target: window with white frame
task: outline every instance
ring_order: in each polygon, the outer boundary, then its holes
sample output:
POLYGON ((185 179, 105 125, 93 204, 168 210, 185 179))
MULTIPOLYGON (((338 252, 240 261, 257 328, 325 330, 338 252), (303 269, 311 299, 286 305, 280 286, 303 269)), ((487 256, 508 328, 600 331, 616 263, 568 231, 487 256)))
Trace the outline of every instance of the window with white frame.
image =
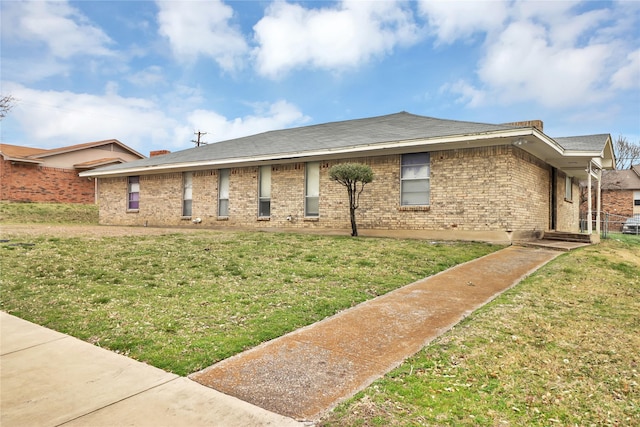
POLYGON ((139 210, 139 201, 140 189, 139 176, 129 176, 128 179, 128 199, 127 210, 139 210))
POLYGON ((305 172, 305 217, 319 217, 319 188, 320 166, 319 162, 310 162, 306 163, 305 172))
POLYGON ((183 201, 182 216, 186 217, 190 217, 192 214, 192 194, 193 176, 193 172, 183 172, 183 201))
POLYGON ((261 166, 259 169, 259 200, 258 213, 259 217, 270 217, 270 210, 271 188, 271 166, 261 166))
POLYGON ((568 201, 572 201, 572 178, 566 175, 565 180, 565 200, 568 201))
POLYGON ((401 206, 422 206, 429 205, 430 201, 430 153, 413 153, 411 154, 403 154, 401 161, 401 206))
POLYGON ((230 169, 222 169, 219 171, 218 192, 218 217, 227 217, 229 214, 229 185, 230 169))
POLYGON ((640 207, 640 191, 634 191, 634 206, 639 207, 640 207))

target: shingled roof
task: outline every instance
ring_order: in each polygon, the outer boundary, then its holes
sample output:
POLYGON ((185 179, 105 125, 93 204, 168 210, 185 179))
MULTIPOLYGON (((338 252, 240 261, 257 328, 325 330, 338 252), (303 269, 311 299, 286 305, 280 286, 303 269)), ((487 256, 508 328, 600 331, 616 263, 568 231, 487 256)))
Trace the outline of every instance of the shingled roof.
MULTIPOLYGON (((510 125, 499 125, 438 119, 401 112, 383 116, 327 123, 274 131, 223 141, 130 163, 128 166, 157 166, 179 162, 233 159, 238 157, 275 156, 286 154, 364 146, 388 142, 457 135, 467 135, 491 132, 516 128, 510 125)), ((103 170, 118 170, 121 165, 100 169, 103 170)))
MULTIPOLYGON (((0 144, 0 154, 6 160, 28 163, 44 163, 46 158, 62 154, 79 151, 92 148, 107 147, 113 147, 117 150, 108 150, 115 153, 120 152, 127 152, 143 159, 143 155, 128 147, 116 139, 110 139, 108 140, 97 141, 50 149, 44 149, 6 144, 0 144)), ((117 157, 112 157, 100 163, 104 165, 116 162, 125 162, 117 157)), ((88 164, 79 164, 82 168, 86 168, 88 164)), ((99 163, 93 165, 93 167, 101 165, 99 163)))
POLYGON ((597 134, 593 135, 574 136, 566 137, 560 137, 554 138, 557 143, 567 150, 572 151, 593 151, 600 152, 606 144, 607 140, 610 136, 609 134, 597 134))
MULTIPOLYGON (((496 135, 520 129, 527 129, 529 133, 533 133, 533 126, 517 126, 513 124, 491 124, 441 119, 416 115, 405 112, 360 119, 348 120, 266 132, 254 135, 214 143, 124 164, 109 166, 96 170, 105 175, 128 171, 159 170, 180 164, 187 168, 191 165, 217 164, 232 163, 237 159, 268 159, 272 160, 300 158, 319 153, 362 151, 369 148, 373 150, 383 145, 413 141, 460 137, 460 139, 496 135)), ((604 145, 601 138, 581 137, 575 140, 567 139, 567 144, 574 146, 582 146, 601 151, 604 145)), ((563 149, 536 128, 537 132, 559 151, 563 149)))
POLYGON ((640 190, 640 165, 633 165, 630 169, 622 170, 611 170, 603 171, 602 180, 602 190, 640 190))

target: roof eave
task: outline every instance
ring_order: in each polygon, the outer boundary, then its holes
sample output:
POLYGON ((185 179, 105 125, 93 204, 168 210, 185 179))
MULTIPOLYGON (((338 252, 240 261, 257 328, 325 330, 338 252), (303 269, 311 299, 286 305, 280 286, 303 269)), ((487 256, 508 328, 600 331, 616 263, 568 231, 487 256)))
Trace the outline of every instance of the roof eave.
MULTIPOLYGON (((79 175, 85 177, 111 177, 176 172, 211 168, 238 167, 256 165, 272 161, 285 162, 325 158, 330 159, 345 157, 353 157, 375 155, 388 152, 412 150, 420 150, 434 151, 446 144, 448 149, 510 144, 510 139, 531 136, 537 131, 531 128, 517 128, 515 129, 473 134, 455 135, 435 138, 392 141, 331 149, 283 153, 275 155, 269 155, 189 162, 182 162, 176 163, 135 167, 103 171, 99 169, 83 172, 79 175)), ((538 132, 545 137, 546 141, 553 145, 553 140, 538 132)))
POLYGON ((38 164, 40 164, 44 163, 45 162, 35 159, 20 157, 15 157, 4 155, 3 156, 4 160, 16 163, 38 164))
POLYGON ((56 149, 52 149, 45 152, 34 155, 33 157, 41 158, 53 156, 93 148, 108 144, 114 144, 131 153, 132 154, 138 156, 141 160, 147 157, 132 149, 116 139, 108 139, 110 140, 105 140, 75 145, 73 146, 63 147, 56 149))

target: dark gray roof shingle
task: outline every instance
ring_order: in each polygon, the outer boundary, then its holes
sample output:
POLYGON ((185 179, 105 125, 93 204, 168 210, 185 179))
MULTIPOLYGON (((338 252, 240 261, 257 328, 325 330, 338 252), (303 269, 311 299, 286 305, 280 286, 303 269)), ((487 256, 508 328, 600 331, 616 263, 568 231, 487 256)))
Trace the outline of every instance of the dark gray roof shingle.
POLYGON ((511 125, 499 125, 439 119, 401 112, 383 116, 335 122, 271 131, 245 137, 223 141, 130 163, 125 166, 113 166, 100 170, 116 170, 139 166, 156 166, 175 163, 217 160, 286 154, 354 147, 387 142, 458 135, 466 135, 513 129, 511 125))
POLYGON ((564 149, 572 151, 588 151, 601 152, 605 146, 606 143, 609 136, 608 134, 596 134, 594 135, 575 136, 567 137, 560 137, 554 138, 557 143, 561 145, 564 149))
MULTIPOLYGON (((474 135, 493 132, 506 131, 523 127, 506 124, 491 124, 441 119, 416 115, 405 112, 368 118, 334 122, 287 129, 270 131, 254 135, 228 140, 128 163, 100 168, 100 171, 116 171, 137 167, 160 166, 181 163, 220 161, 257 157, 270 157, 276 158, 280 156, 338 149, 346 149, 390 142, 453 136, 474 135)), ((555 140, 566 149, 601 151, 608 135, 595 135, 594 136, 559 138, 555 140)))

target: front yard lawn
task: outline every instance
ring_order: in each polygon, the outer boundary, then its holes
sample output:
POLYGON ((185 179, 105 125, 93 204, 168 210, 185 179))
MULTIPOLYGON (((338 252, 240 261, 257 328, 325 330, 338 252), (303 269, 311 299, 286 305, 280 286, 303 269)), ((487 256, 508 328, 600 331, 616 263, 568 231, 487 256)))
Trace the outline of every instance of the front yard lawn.
POLYGON ((159 236, 113 237, 90 237, 3 235, 4 242, 0 244, 2 277, 1 282, 0 309, 22 318, 126 355, 180 375, 187 375, 251 347, 327 317, 339 311, 455 265, 497 250, 499 246, 477 243, 438 243, 420 240, 336 237, 298 234, 225 232, 203 231, 196 233, 171 233, 159 236))

